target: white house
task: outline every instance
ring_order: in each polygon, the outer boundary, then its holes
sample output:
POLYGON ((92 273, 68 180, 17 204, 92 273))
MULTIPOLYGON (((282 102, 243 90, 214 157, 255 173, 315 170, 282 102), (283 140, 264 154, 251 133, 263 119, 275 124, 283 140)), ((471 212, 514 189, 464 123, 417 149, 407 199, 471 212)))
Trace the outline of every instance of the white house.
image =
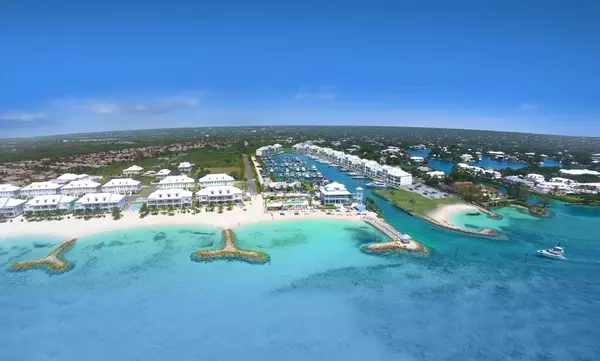
POLYGON ((195 182, 193 178, 183 175, 177 176, 170 176, 166 177, 160 181, 158 185, 158 189, 164 190, 165 189, 193 189, 195 182))
POLYGON ((65 173, 57 178, 52 180, 52 182, 62 185, 67 184, 73 181, 77 181, 86 180, 90 178, 87 174, 81 174, 65 173))
POLYGON ((171 175, 171 171, 168 169, 162 169, 156 173, 156 179, 161 180, 171 175))
POLYGON ((352 198, 352 194, 348 191, 344 185, 336 182, 334 182, 327 185, 320 187, 320 198, 321 204, 327 205, 330 204, 347 204, 351 203, 352 198))
POLYGON ((187 173, 191 171, 194 165, 192 163, 186 162, 181 162, 178 167, 178 171, 182 173, 187 173))
POLYGON ((424 158, 419 156, 412 156, 410 157, 411 161, 418 163, 422 163, 424 162, 424 158))
POLYGON ((163 190, 158 190, 150 194, 147 198, 147 207, 157 207, 161 206, 181 208, 181 207, 192 206, 192 192, 187 190, 181 189, 165 189, 163 190))
POLYGON ((528 174, 524 177, 527 179, 534 182, 543 182, 545 181, 545 177, 544 176, 539 174, 531 173, 532 174, 528 174))
POLYGON ((446 174, 442 171, 431 171, 426 174, 433 178, 443 178, 445 175, 446 174))
POLYGON ((575 175, 589 175, 600 176, 600 172, 592 170, 584 169, 560 169, 559 172, 560 174, 575 175))
POLYGON ((24 211, 24 204, 28 201, 14 198, 0 198, 0 215, 7 218, 14 217, 21 215, 24 211))
POLYGON ((60 193, 60 189, 62 186, 62 184, 51 182, 34 182, 24 187, 20 191, 20 195, 23 197, 32 198, 38 196, 51 195, 55 195, 60 193))
POLYGON ((473 157, 471 154, 463 154, 460 156, 460 160, 465 163, 473 161, 474 158, 473 157))
POLYGON ((86 210, 88 209, 93 210, 110 211, 114 208, 123 209, 125 205, 126 200, 124 195, 109 193, 90 193, 84 195, 80 198, 74 203, 74 210, 86 210))
POLYGON ((488 170, 484 170, 484 176, 494 179, 498 179, 502 178, 502 177, 501 173, 492 169, 486 169, 488 170))
POLYGON ((241 202, 243 198, 243 194, 242 190, 232 186, 213 186, 202 189, 195 194, 200 203, 212 204, 216 204, 237 203, 241 202))
POLYGON ((0 198, 18 198, 20 195, 20 187, 14 186, 10 184, 0 184, 0 198))
POLYGON ((62 195, 79 196, 90 193, 99 193, 101 184, 93 181, 72 181, 61 188, 60 192, 62 195))
POLYGON ((142 188, 141 182, 130 178, 124 178, 122 179, 113 179, 101 186, 101 192, 105 193, 124 194, 130 194, 139 193, 142 188))
POLYGON ((235 182, 234 178, 226 174, 208 174, 199 179, 198 183, 201 188, 217 186, 233 186, 235 182))
POLYGON ((73 208, 73 204, 78 197, 55 194, 56 195, 45 195, 37 196, 27 202, 24 206, 24 212, 32 212, 53 211, 60 210, 71 211, 73 208))
POLYGON ((141 174, 144 168, 136 165, 132 165, 132 166, 122 171, 123 176, 130 177, 132 176, 141 174))

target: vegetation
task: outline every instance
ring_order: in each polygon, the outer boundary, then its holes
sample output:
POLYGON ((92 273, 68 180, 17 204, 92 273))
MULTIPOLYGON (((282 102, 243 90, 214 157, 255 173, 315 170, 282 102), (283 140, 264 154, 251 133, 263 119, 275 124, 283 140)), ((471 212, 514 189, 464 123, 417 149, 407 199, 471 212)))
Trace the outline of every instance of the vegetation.
POLYGON ((377 215, 381 215, 381 209, 373 199, 369 197, 366 197, 365 199, 365 203, 366 209, 377 214, 377 215))
POLYGON ((464 203, 461 199, 455 198, 430 199, 416 193, 400 189, 393 190, 376 190, 375 194, 393 202, 397 206, 411 213, 421 217, 425 216, 436 208, 441 205, 464 203))
POLYGON ((122 216, 121 210, 117 207, 115 207, 111 209, 111 214, 114 220, 117 220, 121 218, 122 216))

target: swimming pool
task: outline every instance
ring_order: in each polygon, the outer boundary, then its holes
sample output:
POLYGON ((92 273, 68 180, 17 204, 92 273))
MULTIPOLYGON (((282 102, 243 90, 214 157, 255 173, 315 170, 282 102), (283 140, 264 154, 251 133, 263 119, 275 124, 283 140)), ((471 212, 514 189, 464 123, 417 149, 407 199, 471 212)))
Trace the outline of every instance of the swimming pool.
POLYGON ((302 205, 306 204, 305 202, 301 201, 288 201, 281 203, 284 205, 302 205))
POLYGON ((133 204, 129 209, 132 211, 139 211, 141 208, 141 204, 133 204))

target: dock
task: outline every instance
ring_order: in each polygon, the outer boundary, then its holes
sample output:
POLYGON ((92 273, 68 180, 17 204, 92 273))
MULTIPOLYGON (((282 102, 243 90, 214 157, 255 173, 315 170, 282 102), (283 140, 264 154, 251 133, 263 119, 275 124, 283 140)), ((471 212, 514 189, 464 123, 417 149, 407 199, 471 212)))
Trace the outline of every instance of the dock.
POLYGON ((223 243, 223 247, 218 250, 195 251, 190 257, 192 261, 199 262, 206 262, 219 260, 240 261, 253 264, 263 264, 270 261, 270 257, 267 253, 248 250, 242 250, 237 247, 235 240, 235 235, 231 229, 225 229, 222 231, 223 243))
POLYGON ((366 223, 374 227, 383 233, 392 240, 389 242, 370 244, 363 248, 363 251, 369 253, 381 253, 401 251, 410 251, 414 252, 427 253, 429 252, 427 248, 418 242, 410 238, 406 244, 400 241, 403 237, 405 235, 396 229, 384 220, 371 216, 365 216, 361 219, 366 223))
POLYGON ((42 269, 51 274, 57 274, 66 272, 73 268, 72 264, 62 258, 62 255, 76 243, 76 237, 63 243, 46 257, 39 259, 30 261, 20 262, 12 265, 8 270, 18 272, 33 269, 42 269))

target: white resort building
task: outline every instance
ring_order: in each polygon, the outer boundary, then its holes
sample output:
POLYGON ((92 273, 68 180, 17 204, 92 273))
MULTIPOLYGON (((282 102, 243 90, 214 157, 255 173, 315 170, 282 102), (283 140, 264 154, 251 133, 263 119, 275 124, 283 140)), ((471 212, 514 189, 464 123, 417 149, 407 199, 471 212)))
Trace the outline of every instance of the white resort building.
POLYGON ((0 198, 0 216, 3 217, 10 218, 18 216, 24 213, 24 204, 28 201, 19 199, 11 198, 0 198))
POLYGON ((282 152, 282 146, 279 144, 273 144, 275 145, 270 145, 261 147, 256 150, 256 155, 259 156, 268 156, 276 154, 282 152))
POLYGON ((20 190, 20 194, 22 197, 31 198, 38 196, 51 195, 56 195, 60 193, 60 189, 62 185, 57 183, 51 182, 34 182, 24 187, 20 190))
POLYGON ((90 177, 86 174, 79 174, 67 173, 62 175, 55 179, 51 180, 51 182, 63 185, 69 183, 73 181, 77 181, 86 180, 90 177))
POLYGON ((70 211, 73 209, 73 205, 77 197, 72 196, 58 195, 44 195, 40 196, 37 196, 27 202, 24 206, 24 212, 34 212, 55 211, 59 210, 70 211))
POLYGON ((532 173, 526 175, 525 178, 533 182, 543 182, 545 181, 545 177, 544 176, 539 174, 532 173))
POLYGON ((319 188, 321 204, 326 205, 335 205, 350 204, 352 200, 352 194, 348 191, 344 185, 336 182, 334 182, 319 188))
POLYGON ((233 186, 235 182, 234 178, 228 175, 223 173, 224 174, 208 174, 199 179, 198 183, 201 189, 202 188, 216 186, 233 186))
POLYGON ((158 185, 158 189, 164 190, 165 189, 194 189, 195 182, 193 178, 183 175, 178 176, 170 176, 166 177, 160 181, 158 185))
POLYGON ((74 203, 74 210, 93 210, 110 211, 114 208, 123 209, 125 205, 126 200, 124 195, 108 193, 92 193, 84 195, 74 203))
POLYGON ((105 193, 124 194, 129 195, 140 192, 142 188, 141 182, 130 178, 123 178, 121 179, 113 179, 101 186, 101 192, 105 193))
POLYGON ((163 206, 180 208, 192 205, 192 192, 187 190, 181 189, 167 189, 163 190, 158 190, 150 194, 147 198, 147 207, 159 207, 163 206))
POLYGON ((349 154, 329 148, 323 148, 315 145, 304 143, 293 145, 294 152, 308 155, 311 157, 319 160, 333 163, 360 173, 365 176, 385 182, 392 186, 403 186, 412 184, 412 175, 398 167, 386 165, 382 165, 375 161, 363 159, 355 155, 349 154))
POLYGON ((72 181, 61 188, 60 192, 62 195, 79 196, 90 193, 99 193, 101 184, 96 182, 90 181, 72 181))
POLYGON ((14 186, 10 184, 0 184, 0 198, 18 198, 20 195, 20 187, 14 186))
POLYGON ((243 194, 242 190, 232 186, 216 186, 214 187, 209 187, 202 189, 196 193, 196 197, 200 203, 211 204, 217 204, 238 203, 243 200, 243 194))
POLYGON ((191 171, 194 165, 192 163, 186 162, 181 162, 178 167, 178 171, 182 173, 187 173, 191 171))
POLYGON ((130 177, 136 175, 140 175, 142 172, 144 168, 136 165, 132 165, 132 166, 128 168, 123 170, 122 174, 124 175, 122 176, 130 177))
POLYGON ((171 171, 168 169, 162 169, 156 173, 156 179, 161 180, 171 175, 171 171))

